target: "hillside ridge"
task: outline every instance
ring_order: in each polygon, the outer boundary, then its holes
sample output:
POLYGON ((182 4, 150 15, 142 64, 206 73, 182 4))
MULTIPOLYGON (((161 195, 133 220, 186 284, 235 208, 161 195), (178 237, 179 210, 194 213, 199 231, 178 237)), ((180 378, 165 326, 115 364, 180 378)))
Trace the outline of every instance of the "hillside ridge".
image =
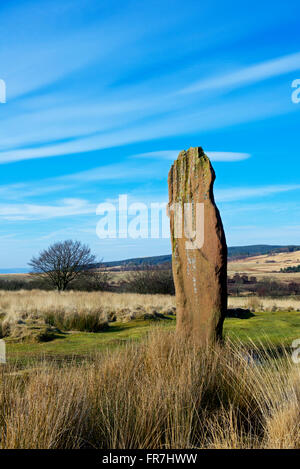
MULTIPOLYGON (((248 257, 271 254, 276 254, 282 252, 292 252, 300 250, 300 246, 294 245, 289 245, 285 246, 281 245, 250 245, 248 246, 233 246, 228 248, 228 259, 230 260, 248 258, 248 257)), ((100 265, 107 267, 126 266, 137 266, 143 264, 154 265, 158 265, 171 262, 171 254, 167 255, 163 255, 146 257, 132 258, 116 261, 104 262, 100 265)))

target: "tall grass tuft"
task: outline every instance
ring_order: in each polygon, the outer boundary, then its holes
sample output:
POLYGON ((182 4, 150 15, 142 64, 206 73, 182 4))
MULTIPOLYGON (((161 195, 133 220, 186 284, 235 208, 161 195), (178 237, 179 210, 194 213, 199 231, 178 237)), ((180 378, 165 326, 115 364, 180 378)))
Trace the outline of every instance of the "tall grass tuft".
POLYGON ((0 448, 7 448, 143 448, 152 449, 175 448, 300 448, 300 423, 299 414, 300 392, 300 371, 285 352, 271 352, 265 347, 251 345, 251 349, 228 342, 223 346, 199 350, 192 344, 170 332, 157 329, 142 343, 129 343, 124 347, 93 356, 86 362, 58 365, 45 363, 30 370, 2 369, 0 385, 0 448))
POLYGON ((62 312, 56 311, 52 312, 48 312, 44 314, 44 319, 47 325, 48 324, 64 331, 69 331, 73 330, 89 332, 99 332, 105 330, 108 326, 108 321, 106 313, 101 309, 93 311, 84 311, 78 312, 76 311, 67 313, 63 311, 62 312))

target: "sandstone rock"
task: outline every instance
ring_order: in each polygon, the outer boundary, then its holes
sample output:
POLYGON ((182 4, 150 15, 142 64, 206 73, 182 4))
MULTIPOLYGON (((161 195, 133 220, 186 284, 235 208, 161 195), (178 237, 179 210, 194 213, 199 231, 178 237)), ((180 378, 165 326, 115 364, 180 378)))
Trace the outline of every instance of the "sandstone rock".
POLYGON ((226 240, 220 215, 214 200, 213 189, 215 174, 209 159, 200 146, 180 153, 170 170, 168 179, 169 191, 169 202, 168 209, 170 218, 172 251, 172 264, 176 293, 177 331, 187 334, 200 345, 208 344, 222 337, 223 322, 227 312, 227 249, 226 240))

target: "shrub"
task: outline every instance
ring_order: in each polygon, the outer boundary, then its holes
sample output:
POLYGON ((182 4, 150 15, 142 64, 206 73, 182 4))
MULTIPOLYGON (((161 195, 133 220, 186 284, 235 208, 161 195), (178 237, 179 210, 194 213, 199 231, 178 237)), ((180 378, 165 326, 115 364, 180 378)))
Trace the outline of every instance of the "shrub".
POLYGON ((36 289, 41 290, 51 290, 52 288, 51 286, 44 281, 40 279, 21 279, 23 280, 15 279, 0 279, 0 290, 11 291, 28 290, 32 290, 36 289))
POLYGON ((164 294, 175 295, 175 289, 172 272, 170 269, 164 269, 159 267, 146 265, 141 268, 135 270, 129 273, 126 283, 125 287, 125 291, 134 293, 147 294, 164 294))
POLYGON ((105 330, 108 326, 108 320, 107 316, 101 308, 97 311, 87 311, 77 312, 77 311, 68 313, 64 312, 47 312, 44 317, 46 324, 56 327, 64 331, 74 330, 88 332, 99 332, 105 330))
MULTIPOLYGON (((111 275, 108 271, 102 270, 93 270, 91 269, 83 273, 70 284, 66 288, 66 290, 83 291, 109 291, 111 288, 111 275)), ((37 290, 56 291, 56 289, 46 278, 42 279, 37 277, 32 276, 21 279, 0 279, 0 290, 11 291, 30 290, 28 291, 37 290)))
POLYGON ((282 273, 299 273, 300 271, 300 264, 297 266, 289 266, 285 268, 281 268, 280 271, 282 273))
POLYGON ((103 268, 99 270, 89 270, 84 273, 81 277, 76 279, 71 285, 70 289, 77 291, 111 291, 111 283, 112 277, 111 273, 103 268))

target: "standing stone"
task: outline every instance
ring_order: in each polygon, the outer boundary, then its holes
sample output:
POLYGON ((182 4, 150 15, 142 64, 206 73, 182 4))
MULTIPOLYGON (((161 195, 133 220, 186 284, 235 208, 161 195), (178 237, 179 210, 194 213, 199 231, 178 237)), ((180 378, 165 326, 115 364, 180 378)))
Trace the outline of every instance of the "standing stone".
POLYGON ((222 338, 223 323, 227 309, 227 248, 225 235, 219 211, 214 201, 213 186, 215 179, 215 174, 209 159, 200 146, 180 153, 170 170, 168 179, 169 191, 169 201, 168 210, 170 218, 172 250, 172 266, 176 292, 177 332, 182 332, 188 335, 200 345, 208 344, 222 338))

